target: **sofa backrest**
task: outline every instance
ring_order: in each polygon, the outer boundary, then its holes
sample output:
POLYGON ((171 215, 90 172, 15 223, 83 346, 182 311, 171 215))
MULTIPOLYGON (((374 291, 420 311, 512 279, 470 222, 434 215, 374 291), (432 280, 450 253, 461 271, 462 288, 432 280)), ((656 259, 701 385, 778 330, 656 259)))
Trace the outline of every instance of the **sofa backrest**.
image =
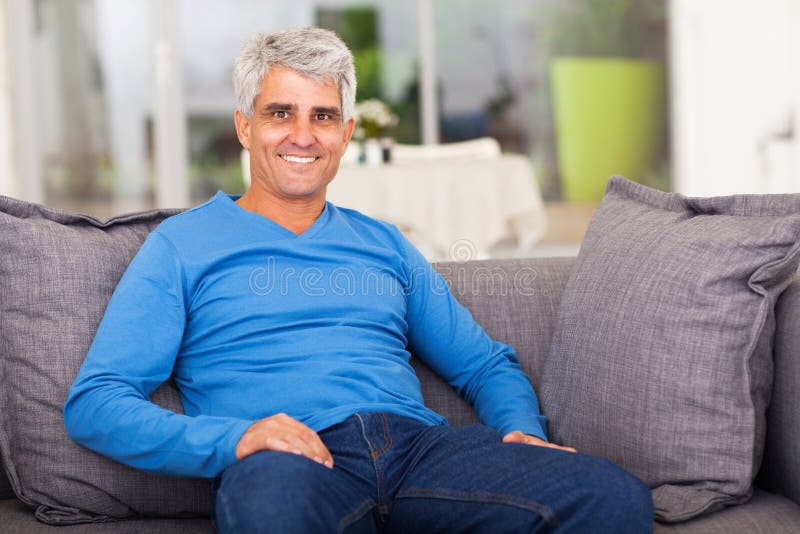
POLYGON ((789 287, 781 296, 776 306, 776 329, 774 347, 774 377, 772 399, 767 414, 767 438, 762 466, 757 483, 769 491, 785 495, 800 503, 800 455, 797 450, 800 446, 800 274, 798 274, 789 287))
MULTIPOLYGON (((517 259, 474 261, 462 263, 450 262, 435 264, 436 269, 442 274, 456 298, 469 310, 490 336, 513 347, 523 368, 528 374, 535 389, 538 387, 554 331, 559 302, 575 258, 543 258, 539 259, 517 259)), ((419 376, 426 404, 434 410, 446 416, 451 425, 464 425, 478 421, 473 409, 456 394, 454 390, 424 364, 416 359, 411 360, 419 376)))

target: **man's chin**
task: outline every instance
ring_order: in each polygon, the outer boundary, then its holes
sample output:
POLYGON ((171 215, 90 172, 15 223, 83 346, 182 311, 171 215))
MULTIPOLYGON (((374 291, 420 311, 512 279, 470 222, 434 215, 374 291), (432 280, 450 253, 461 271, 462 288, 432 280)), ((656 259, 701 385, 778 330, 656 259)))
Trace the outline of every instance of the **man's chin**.
POLYGON ((300 187, 296 188, 287 188, 282 191, 284 198, 291 201, 306 202, 320 199, 325 200, 326 186, 321 187, 307 188, 300 187))

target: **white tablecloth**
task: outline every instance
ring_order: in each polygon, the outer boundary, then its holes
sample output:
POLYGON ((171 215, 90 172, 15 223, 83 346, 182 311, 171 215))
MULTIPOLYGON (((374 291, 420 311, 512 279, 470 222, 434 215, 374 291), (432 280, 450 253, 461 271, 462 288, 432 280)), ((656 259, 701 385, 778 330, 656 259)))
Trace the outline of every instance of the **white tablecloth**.
POLYGON ((339 206, 355 209, 368 215, 397 224, 422 251, 430 261, 471 259, 488 257, 490 249, 500 241, 513 240, 520 251, 530 248, 544 234, 545 218, 541 195, 528 158, 520 155, 504 155, 494 159, 448 159, 388 164, 380 167, 342 166, 337 176, 328 187, 327 199, 339 206))

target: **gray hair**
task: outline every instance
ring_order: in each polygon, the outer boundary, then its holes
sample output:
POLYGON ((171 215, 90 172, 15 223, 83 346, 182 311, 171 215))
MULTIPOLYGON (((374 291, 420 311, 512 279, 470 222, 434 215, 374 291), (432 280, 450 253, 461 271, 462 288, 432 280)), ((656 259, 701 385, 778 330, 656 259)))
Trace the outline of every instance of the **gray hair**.
POLYGON ((345 44, 333 31, 317 28, 296 28, 267 34, 259 34, 251 38, 245 43, 235 61, 233 73, 233 83, 238 109, 248 119, 252 118, 254 102, 260 91, 260 84, 264 76, 268 73, 271 66, 280 66, 292 69, 303 75, 315 80, 331 79, 338 87, 341 99, 343 123, 352 116, 355 104, 356 82, 352 53, 345 44))

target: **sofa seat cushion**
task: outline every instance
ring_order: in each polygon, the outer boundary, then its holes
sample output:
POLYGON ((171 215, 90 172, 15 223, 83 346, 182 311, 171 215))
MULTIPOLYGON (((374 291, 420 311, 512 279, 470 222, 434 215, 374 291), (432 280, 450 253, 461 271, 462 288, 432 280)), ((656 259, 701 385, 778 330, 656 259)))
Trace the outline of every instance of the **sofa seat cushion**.
POLYGON ((800 505, 783 496, 756 489, 751 500, 744 504, 732 507, 685 522, 668 524, 662 523, 655 523, 654 534, 726 534, 743 533, 797 534, 800 523, 800 505))
POLYGON ((552 439, 588 453, 609 458, 644 480, 652 490, 658 519, 677 522, 747 500, 761 460, 773 377, 772 345, 775 325, 774 306, 780 294, 789 285, 800 262, 800 195, 746 195, 695 199, 651 189, 614 176, 590 224, 572 274, 562 296, 552 347, 545 369, 541 398, 552 439))
POLYGON ((97 522, 92 524, 64 525, 56 527, 37 520, 35 514, 16 498, 11 500, 0 500, 0 524, 3 532, 19 534, 179 534, 214 534, 215 530, 210 518, 185 518, 181 519, 159 518, 139 518, 117 521, 97 522))
MULTIPOLYGON (((208 514, 210 507, 210 489, 208 481, 149 475, 108 459, 74 443, 66 434, 62 412, 67 393, 88 350, 107 303, 121 275, 148 233, 174 211, 153 211, 119 217, 106 222, 0 196, 0 377, 0 454, 15 494, 36 511, 40 520, 56 524, 99 521, 141 515, 165 515, 208 514)), ((183 408, 176 390, 169 382, 154 393, 153 401, 180 413, 183 408)))
MULTIPOLYGON (((685 522, 666 524, 657 522, 654 526, 654 534, 727 534, 760 532, 772 534, 797 534, 800 523, 800 505, 784 497, 757 489, 748 503, 733 507, 685 522)), ((54 527, 38 521, 32 511, 16 499, 0 500, 0 522, 5 532, 32 534, 168 534, 213 534, 215 530, 210 519, 204 518, 170 519, 152 518, 140 518, 111 522, 54 527)))

